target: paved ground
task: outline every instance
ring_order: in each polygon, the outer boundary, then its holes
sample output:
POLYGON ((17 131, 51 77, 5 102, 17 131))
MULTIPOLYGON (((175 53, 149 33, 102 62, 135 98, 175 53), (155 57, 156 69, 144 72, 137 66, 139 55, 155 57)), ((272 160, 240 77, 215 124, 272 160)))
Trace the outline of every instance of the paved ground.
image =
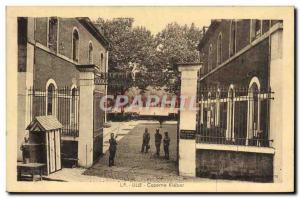
MULTIPOLYGON (((171 139, 170 148, 170 160, 166 160, 162 157, 159 158, 155 156, 155 152, 154 137, 155 129, 159 127, 159 124, 151 124, 140 124, 130 130, 130 132, 126 134, 119 133, 117 137, 124 136, 118 143, 118 148, 115 162, 116 166, 112 167, 108 167, 108 158, 109 154, 107 151, 101 160, 92 167, 84 172, 85 175, 97 176, 107 178, 135 181, 138 181, 148 179, 152 181, 157 179, 160 180, 166 180, 172 178, 177 177, 177 169, 176 165, 177 147, 176 134, 177 124, 164 124, 161 129, 161 133, 168 131, 171 139), (140 152, 141 148, 142 139, 142 135, 146 127, 149 129, 150 134, 151 138, 150 143, 150 149, 149 153, 145 154, 140 152)), ((161 155, 163 155, 163 146, 161 146, 161 155)))
MULTIPOLYGON (((176 122, 168 122, 163 125, 162 132, 167 131, 169 132, 171 140, 170 151, 170 160, 166 160, 162 158, 158 158, 154 156, 155 151, 154 140, 154 135, 155 129, 160 126, 157 121, 132 121, 128 122, 119 122, 121 123, 114 122, 111 127, 104 131, 104 149, 105 155, 94 166, 89 169, 79 168, 64 168, 44 178, 43 182, 55 181, 68 182, 66 181, 81 182, 98 182, 121 181, 137 181, 166 182, 170 181, 175 182, 194 182, 207 183, 211 182, 215 183, 220 182, 234 182, 234 180, 216 180, 205 178, 190 178, 182 177, 177 175, 176 161, 176 122), (116 166, 112 167, 108 167, 108 152, 107 154, 109 134, 112 132, 117 133, 118 149, 116 159, 116 166), (151 137, 151 151, 147 154, 140 153, 143 132, 145 127, 148 127, 151 137)), ((163 147, 161 147, 161 153, 163 156, 163 147)))

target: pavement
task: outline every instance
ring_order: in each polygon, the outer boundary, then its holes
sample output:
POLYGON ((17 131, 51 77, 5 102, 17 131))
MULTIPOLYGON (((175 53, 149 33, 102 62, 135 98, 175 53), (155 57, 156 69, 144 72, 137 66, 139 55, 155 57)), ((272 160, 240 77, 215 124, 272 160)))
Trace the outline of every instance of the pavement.
POLYGON ((161 157, 157 157, 155 154, 154 133, 156 128, 160 128, 158 122, 150 123, 144 122, 146 123, 140 123, 127 131, 118 133, 117 138, 118 144, 115 162, 115 166, 111 167, 108 167, 108 159, 109 153, 105 152, 103 157, 95 164, 83 173, 86 175, 97 176, 101 177, 117 179, 129 181, 142 181, 150 179, 151 181, 156 180, 168 180, 175 177, 177 178, 177 168, 176 164, 177 152, 177 143, 176 139, 177 133, 177 124, 164 123, 161 129, 161 134, 168 130, 171 141, 170 144, 170 159, 168 160, 164 159, 163 155, 163 147, 161 144, 161 157), (148 129, 151 137, 150 144, 150 149, 148 153, 141 153, 142 137, 146 126, 148 129))
MULTIPOLYGON (((111 127, 104 130, 104 156, 89 169, 79 168, 64 168, 43 178, 45 179, 41 182, 55 181, 68 182, 66 181, 81 182, 86 182, 133 181, 169 182, 216 182, 216 181, 220 182, 223 180, 217 180, 205 178, 195 178, 178 176, 176 160, 177 154, 177 145, 176 136, 177 122, 171 121, 165 122, 160 129, 162 136, 165 131, 168 131, 171 140, 170 145, 170 160, 163 159, 163 147, 161 144, 161 157, 156 157, 155 152, 154 137, 155 129, 160 127, 158 121, 130 121, 128 122, 113 122, 111 127), (117 137, 116 139, 118 144, 115 162, 115 166, 111 167, 108 167, 108 140, 110 137, 110 133, 115 133, 117 137), (146 126, 148 129, 151 137, 150 144, 150 149, 148 153, 141 153, 142 136, 146 126)), ((233 182, 235 181, 226 180, 226 182, 233 182)))
MULTIPOLYGON (((133 177, 122 175, 131 167, 126 165, 137 157, 141 160, 140 155, 142 133, 144 132, 144 127, 147 126, 151 135, 152 144, 149 153, 142 158, 150 158, 153 154, 155 149, 154 142, 154 134, 155 129, 159 127, 158 121, 136 120, 138 121, 120 122, 112 122, 111 127, 104 129, 103 151, 104 155, 92 168, 88 169, 78 167, 74 168, 65 168, 50 175, 45 177, 45 181, 105 181, 114 180, 112 181, 121 180, 128 180, 133 177), (108 155, 108 149, 109 145, 108 141, 110 137, 110 133, 114 133, 116 135, 116 139, 118 143, 118 149, 117 153, 116 158, 119 158, 121 153, 121 159, 116 160, 116 164, 121 163, 118 167, 116 166, 107 171, 108 155), (122 154, 127 144, 134 144, 134 150, 131 150, 136 153, 134 155, 131 151, 131 158, 126 159, 122 154), (105 175, 102 170, 102 174, 98 174, 98 168, 106 170, 105 175), (130 137, 129 140, 129 143, 127 138, 128 132, 130 137), (138 136, 137 140, 132 136, 138 136), (122 172, 119 174, 116 172, 122 172)), ((170 161, 172 165, 172 172, 176 166, 175 166, 174 162, 176 154, 171 152, 171 148, 175 148, 176 146, 175 141, 171 141, 170 150, 170 161)), ((166 121, 163 125, 163 130, 170 127, 172 125, 171 129, 175 129, 177 122, 175 121, 166 121)), ((148 166, 148 170, 146 169, 134 170, 143 174, 150 171, 148 166)), ((163 151, 163 147, 161 147, 161 154, 163 151)), ((152 171, 154 175, 157 173, 152 171)), ((170 138, 175 140, 175 138, 170 138)), ((157 162, 157 158, 155 162, 157 162)))

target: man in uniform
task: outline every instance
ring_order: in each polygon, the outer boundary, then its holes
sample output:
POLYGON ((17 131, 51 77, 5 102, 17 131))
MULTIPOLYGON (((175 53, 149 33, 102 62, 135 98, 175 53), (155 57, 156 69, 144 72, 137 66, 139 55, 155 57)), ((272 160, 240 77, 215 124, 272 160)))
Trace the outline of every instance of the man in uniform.
POLYGON ((169 149, 170 139, 168 135, 168 132, 165 132, 165 135, 163 141, 164 146, 165 158, 166 159, 168 160, 169 158, 169 149))
POLYGON ((143 135, 142 149, 141 150, 142 154, 146 149, 146 152, 147 154, 150 147, 149 145, 150 139, 150 134, 148 132, 148 128, 145 128, 145 131, 143 135))
POLYGON ((159 132, 159 131, 158 127, 156 130, 155 137, 155 142, 156 150, 156 154, 159 158, 160 154, 160 148, 161 144, 162 136, 159 132))
POLYGON ((109 150, 109 154, 110 152, 109 159, 109 167, 112 166, 114 166, 114 160, 117 148, 117 143, 114 137, 114 133, 111 133, 111 138, 109 140, 109 145, 110 143, 109 150))

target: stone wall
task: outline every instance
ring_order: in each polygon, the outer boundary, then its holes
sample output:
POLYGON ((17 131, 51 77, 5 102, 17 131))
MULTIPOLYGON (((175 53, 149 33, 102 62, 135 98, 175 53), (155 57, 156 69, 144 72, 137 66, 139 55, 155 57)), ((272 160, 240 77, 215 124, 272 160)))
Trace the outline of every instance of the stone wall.
MULTIPOLYGON (((73 30, 77 28, 79 35, 79 64, 89 64, 88 54, 89 46, 89 42, 92 42, 93 48, 93 63, 100 67, 102 65, 99 70, 103 71, 105 70, 107 55, 106 53, 107 51, 102 45, 85 27, 81 25, 79 21, 73 18, 58 18, 58 53, 72 59, 72 38, 73 30), (101 54, 103 54, 103 62, 101 65, 101 54)), ((46 47, 47 47, 48 31, 48 20, 47 16, 42 18, 36 18, 36 24, 35 37, 36 41, 46 47)))
POLYGON ((198 149, 196 152, 196 176, 201 177, 216 179, 230 179, 251 181, 262 182, 273 182, 273 155, 271 154, 254 153, 242 152, 226 151, 214 150, 208 150, 198 149))
POLYGON ((78 85, 79 73, 79 72, 74 64, 59 57, 54 54, 50 53, 39 48, 36 48, 35 53, 35 58, 34 77, 33 81, 35 86, 38 88, 46 89, 46 85, 47 81, 51 78, 55 81, 59 89, 63 88, 66 86, 70 88, 74 84, 78 85))

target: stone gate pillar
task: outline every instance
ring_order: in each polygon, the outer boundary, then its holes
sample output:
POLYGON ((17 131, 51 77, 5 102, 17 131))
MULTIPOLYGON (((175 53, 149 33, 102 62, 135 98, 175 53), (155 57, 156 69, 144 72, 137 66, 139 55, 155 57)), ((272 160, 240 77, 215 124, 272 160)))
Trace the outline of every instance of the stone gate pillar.
POLYGON ((196 119, 197 111, 189 108, 190 106, 190 102, 194 102, 193 106, 195 107, 197 105, 194 103, 197 95, 197 84, 198 72, 201 67, 200 64, 183 64, 178 66, 181 73, 181 97, 180 112, 179 135, 180 139, 179 140, 179 174, 183 176, 189 176, 196 177, 196 145, 195 141, 196 123, 196 119), (186 99, 186 103, 184 105, 184 98, 186 99))
POLYGON ((79 65, 77 67, 80 72, 79 83, 80 94, 79 105, 79 127, 78 150, 78 165, 82 167, 88 168, 88 167, 92 166, 93 162, 93 95, 95 86, 94 83, 94 65, 79 65))
MULTIPOLYGON (((278 30, 272 33, 270 41, 271 48, 270 61, 270 86, 273 92, 274 100, 270 100, 270 130, 269 139, 274 141, 271 146, 275 148, 275 153, 273 162, 274 166, 273 170, 274 172, 274 182, 282 182, 282 169, 283 165, 282 158, 282 142, 284 139, 283 135, 285 130, 284 125, 282 121, 284 118, 282 117, 285 104, 293 104, 293 101, 286 101, 288 100, 283 101, 284 96, 286 91, 284 86, 286 83, 283 78, 283 73, 284 67, 283 69, 282 54, 282 41, 283 43, 282 36, 282 26, 278 30)), ((283 24, 277 24, 282 25, 283 24)))

